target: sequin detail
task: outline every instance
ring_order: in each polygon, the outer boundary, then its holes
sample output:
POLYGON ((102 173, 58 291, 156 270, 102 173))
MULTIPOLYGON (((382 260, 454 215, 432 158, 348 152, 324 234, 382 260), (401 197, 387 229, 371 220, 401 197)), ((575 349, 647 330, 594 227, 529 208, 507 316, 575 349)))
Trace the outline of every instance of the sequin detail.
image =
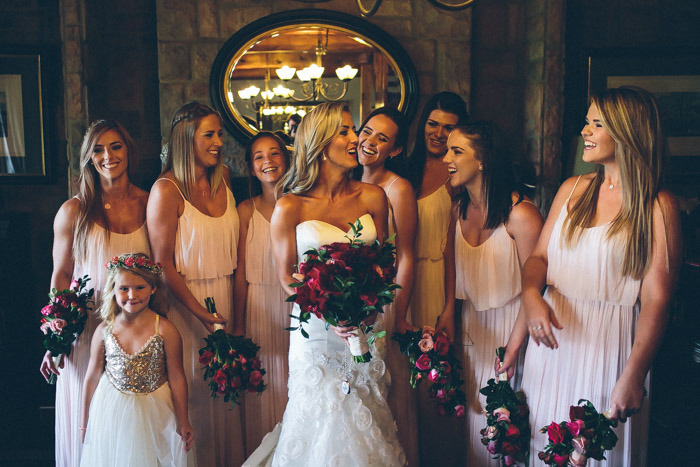
POLYGON ((106 357, 105 372, 113 386, 120 391, 141 394, 147 394, 154 391, 167 381, 167 376, 165 362, 164 343, 162 337, 158 334, 153 335, 139 352, 133 355, 126 353, 121 347, 111 332, 111 326, 103 328, 103 337, 106 357))

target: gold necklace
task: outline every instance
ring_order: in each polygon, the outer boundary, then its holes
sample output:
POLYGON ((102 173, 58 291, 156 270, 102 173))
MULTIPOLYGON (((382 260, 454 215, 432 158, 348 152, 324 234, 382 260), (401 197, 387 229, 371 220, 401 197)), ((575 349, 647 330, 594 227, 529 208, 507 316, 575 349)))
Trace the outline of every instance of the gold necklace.
MULTIPOLYGON (((133 185, 129 183, 129 186, 126 192, 125 196, 121 197, 123 198, 119 200, 120 203, 121 202, 129 197, 130 190, 133 185)), ((102 196, 104 203, 103 205, 105 210, 109 210, 112 208, 112 204, 106 201, 104 201, 104 195, 102 196)), ((112 201, 116 204, 117 201, 112 201)))

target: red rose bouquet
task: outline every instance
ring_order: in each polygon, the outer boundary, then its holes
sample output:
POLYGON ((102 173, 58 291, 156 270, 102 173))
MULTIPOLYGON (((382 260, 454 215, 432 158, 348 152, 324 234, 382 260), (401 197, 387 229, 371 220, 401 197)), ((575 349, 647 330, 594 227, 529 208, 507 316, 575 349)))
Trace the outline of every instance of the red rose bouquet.
MULTIPOLYGON (((261 393, 266 387, 263 381, 263 376, 266 372, 262 367, 261 361, 257 356, 260 347, 254 343, 251 339, 227 334, 222 325, 216 325, 216 330, 203 340, 207 343, 199 351, 199 361, 204 367, 203 379, 209 383, 212 398, 223 396, 225 402, 231 401, 232 407, 240 403, 239 399, 244 391, 261 393)), ((205 301, 208 311, 213 314, 217 314, 213 298, 208 297, 205 301)))
MULTIPOLYGON (((528 421, 529 411, 523 391, 515 392, 509 384, 506 373, 501 373, 498 383, 493 379, 489 379, 486 386, 480 389, 480 393, 486 396, 486 404, 485 411, 487 426, 480 431, 482 437, 481 441, 486 447, 490 454, 500 458, 502 464, 507 466, 526 461, 529 450, 530 429, 528 421)), ((502 362, 505 352, 505 348, 499 347, 496 351, 498 357, 502 362)))
POLYGON ((569 465, 580 467, 585 466, 589 457, 598 460, 605 460, 604 451, 614 449, 618 439, 612 428, 617 427, 617 421, 611 420, 604 414, 599 413, 590 401, 582 399, 578 401, 579 406, 570 406, 570 422, 553 423, 540 429, 541 433, 547 433, 549 440, 543 451, 538 453, 538 458, 548 465, 564 466, 569 465))
POLYGON ((394 333, 392 339, 398 342, 401 352, 409 357, 410 372, 409 383, 414 389, 426 378, 432 383, 429 389, 430 396, 435 399, 438 405, 438 412, 444 415, 455 415, 460 418, 465 416, 465 410, 466 396, 461 387, 464 383, 461 377, 461 365, 459 361, 450 350, 450 344, 445 334, 436 332, 433 328, 425 326, 422 331, 408 331, 402 334, 394 333))
MULTIPOLYGON (((89 278, 86 274, 83 278, 75 279, 71 282, 69 289, 59 291, 54 288, 49 294, 49 304, 41 309, 42 315, 40 329, 44 333, 43 344, 45 348, 50 351, 55 364, 58 365, 61 355, 69 356, 71 352, 73 343, 84 330, 95 289, 85 290, 89 278)), ((52 373, 49 380, 50 385, 56 383, 56 375, 52 373)))
POLYGON ((299 329, 303 336, 308 338, 308 334, 303 328, 303 324, 308 322, 312 313, 332 326, 357 326, 356 337, 349 339, 350 349, 355 362, 367 362, 372 358, 368 348, 374 338, 382 337, 385 333, 376 333, 368 338, 368 334, 372 331, 372 325, 368 325, 363 322, 375 313, 382 313, 385 305, 393 302, 395 289, 400 287, 393 282, 396 274, 395 263, 395 246, 388 240, 381 244, 377 240, 371 245, 366 245, 359 238, 363 227, 359 219, 351 226, 353 238, 347 236, 349 243, 336 242, 306 251, 304 260, 298 266, 298 273, 294 276, 300 281, 289 285, 294 288, 296 293, 290 296, 286 301, 296 303, 299 307, 299 316, 289 315, 299 321, 299 326, 286 329, 292 331, 299 329))

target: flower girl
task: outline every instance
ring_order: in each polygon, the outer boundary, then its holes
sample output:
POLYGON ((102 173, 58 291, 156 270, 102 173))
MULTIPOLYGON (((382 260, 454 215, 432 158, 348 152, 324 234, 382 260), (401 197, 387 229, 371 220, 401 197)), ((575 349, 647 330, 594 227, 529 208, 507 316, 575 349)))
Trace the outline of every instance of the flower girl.
POLYGON ((181 337, 174 325, 162 316, 168 304, 162 299, 163 289, 157 286, 162 270, 161 265, 152 261, 145 254, 137 253, 114 257, 106 264, 109 274, 99 311, 103 321, 96 330, 92 339, 89 364, 84 384, 80 431, 84 437, 81 466, 186 466, 195 465, 195 458, 191 449, 194 436, 188 417, 187 386, 183 371, 181 337))

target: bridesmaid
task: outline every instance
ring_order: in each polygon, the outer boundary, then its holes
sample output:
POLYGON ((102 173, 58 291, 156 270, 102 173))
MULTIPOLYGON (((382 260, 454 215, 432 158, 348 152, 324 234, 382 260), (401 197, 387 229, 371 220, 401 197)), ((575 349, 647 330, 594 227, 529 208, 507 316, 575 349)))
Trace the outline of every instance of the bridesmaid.
MULTIPOLYGON (((537 241, 544 220, 535 205, 516 189, 511 159, 505 150, 502 135, 492 124, 485 122, 474 122, 454 129, 447 140, 448 152, 443 159, 450 174, 450 185, 454 188, 464 188, 454 198, 448 242, 455 252, 454 268, 447 274, 456 275, 456 298, 462 300, 462 336, 463 352, 462 365, 468 403, 465 465, 500 467, 500 461, 493 459, 481 442, 480 430, 485 426, 485 397, 478 392, 494 376, 493 363, 496 348, 505 345, 520 310, 521 267, 530 255, 537 241)), ((454 334, 454 310, 447 310, 440 318, 440 328, 444 328, 451 338, 454 334)), ((514 380, 510 383, 517 388, 520 381, 514 380)))
POLYGON ((198 465, 207 466, 240 465, 245 458, 239 409, 229 410, 222 400, 212 400, 208 385, 203 381, 201 367, 198 361, 198 350, 203 344, 203 338, 214 329, 215 324, 224 324, 232 318, 233 298, 233 274, 237 264, 237 251, 239 222, 228 172, 222 161, 221 150, 223 133, 220 116, 208 106, 191 101, 179 108, 172 119, 168 158, 160 178, 154 184, 148 205, 147 218, 154 260, 162 263, 164 280, 171 294, 172 307, 169 317, 182 334, 184 368, 188 382, 191 423, 198 434, 196 450, 198 465), (219 316, 209 314, 203 304, 206 297, 214 297, 219 316))
POLYGON ((417 403, 416 394, 409 385, 409 372, 405 357, 399 351, 398 344, 390 339, 392 332, 404 333, 413 327, 406 321, 413 284, 415 263, 414 256, 414 244, 417 221, 417 208, 415 196, 411 184, 391 170, 401 156, 406 143, 408 124, 404 115, 395 109, 384 107, 372 112, 359 129, 358 160, 361 165, 362 182, 374 184, 383 188, 388 199, 389 215, 389 236, 396 234, 395 241, 397 252, 397 273, 396 282, 402 287, 396 291, 395 300, 378 319, 383 321, 387 333, 385 362, 390 372, 392 383, 388 402, 399 429, 398 435, 409 465, 418 465, 418 440, 417 403))
MULTIPOLYGON (((59 210, 54 220, 53 269, 50 288, 67 289, 73 278, 89 275, 88 287, 95 289, 95 310, 99 305, 100 296, 106 281, 104 263, 114 256, 127 252, 139 251, 148 254, 149 248, 145 223, 148 194, 130 182, 130 176, 136 166, 137 146, 121 124, 111 120, 99 120, 92 123, 85 134, 81 148, 79 186, 78 194, 64 203, 59 210)), ((90 339, 99 322, 96 314, 90 313, 83 334, 74 342, 70 357, 61 359, 57 369, 48 350, 43 359, 40 371, 47 381, 51 373, 59 375, 56 386, 55 455, 56 465, 60 467, 79 466, 82 447, 80 432, 80 409, 83 381, 88 364, 90 339)))
MULTIPOLYGON (((464 101, 457 94, 450 92, 441 92, 432 97, 425 105, 418 121, 416 137, 412 153, 406 162, 406 177, 411 183, 417 198, 418 218, 415 245, 416 268, 412 298, 410 304, 412 324, 419 327, 436 325, 438 318, 445 310, 454 308, 454 284, 446 284, 446 259, 453 258, 453 252, 446 249, 451 207, 451 194, 446 185, 450 175, 442 160, 447 150, 446 143, 449 134, 456 125, 466 122, 468 115, 464 101)), ((424 387, 419 392, 419 414, 421 465, 451 465, 455 458, 463 458, 461 426, 457 421, 438 416, 434 401, 429 398, 424 387)))
POLYGON ((522 386, 527 395, 531 411, 530 422, 533 434, 530 459, 533 466, 547 439, 537 431, 553 420, 567 419, 569 406, 583 398, 588 399, 601 411, 609 410, 611 418, 624 422, 616 430, 619 439, 614 450, 606 454, 607 462, 590 461, 587 465, 646 466, 649 398, 644 398, 649 368, 663 336, 668 318, 668 306, 674 289, 680 263, 681 247, 679 212, 673 195, 660 189, 662 166, 663 142, 658 109, 652 96, 640 88, 622 87, 605 91, 592 100, 583 130, 585 161, 599 164, 596 172, 567 179, 558 192, 533 254, 523 267, 521 316, 508 345, 503 370, 511 373, 517 352, 529 328, 530 338, 524 364, 522 386), (547 287, 544 298, 540 290, 547 287))
POLYGON ((246 148, 245 157, 249 171, 250 198, 242 202, 238 207, 240 222, 240 235, 238 245, 238 266, 235 278, 234 293, 235 317, 234 334, 245 334, 260 346, 260 357, 267 372, 265 377, 267 388, 262 394, 250 394, 245 398, 246 444, 249 454, 256 449, 265 434, 272 431, 277 423, 282 421, 287 399, 289 332, 285 330, 290 324, 291 304, 285 302, 287 294, 278 281, 270 243, 270 220, 275 204, 274 187, 288 169, 290 153, 280 138, 271 132, 262 131, 253 137, 246 148))

